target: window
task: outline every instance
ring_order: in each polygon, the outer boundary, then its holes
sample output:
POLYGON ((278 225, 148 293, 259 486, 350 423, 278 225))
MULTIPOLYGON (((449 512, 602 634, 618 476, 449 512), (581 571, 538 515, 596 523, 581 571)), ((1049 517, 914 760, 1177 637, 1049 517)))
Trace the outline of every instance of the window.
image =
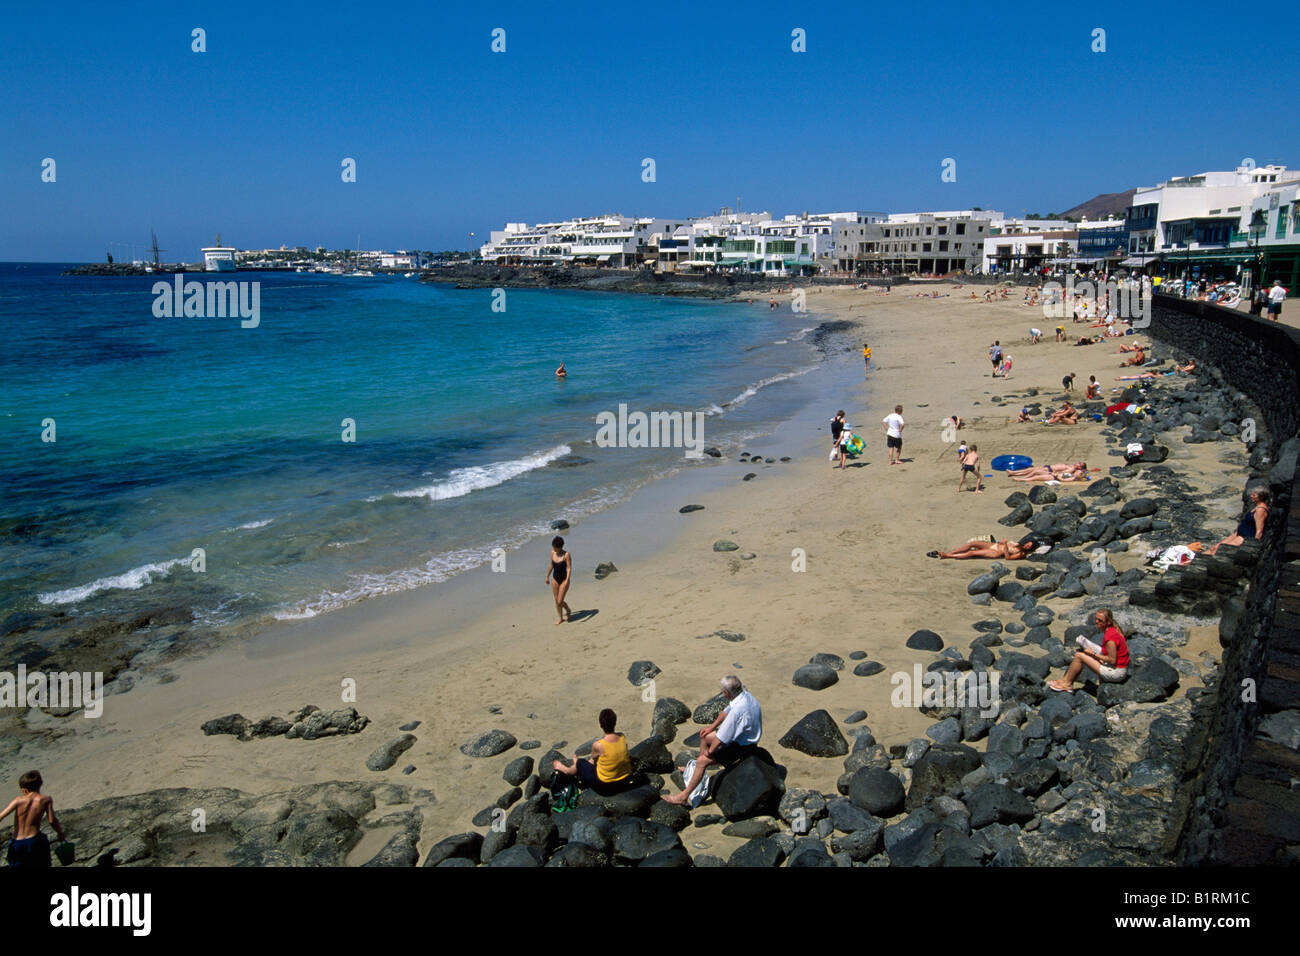
POLYGON ((929 237, 932 233, 932 227, 928 226, 926 227, 925 228, 925 235, 929 237))
POLYGON ((938 226, 938 235, 942 236, 947 234, 947 226, 938 226))
POLYGON ((947 252, 949 244, 947 240, 943 240, 939 242, 939 252, 947 252))
POLYGON ((932 251, 932 243, 926 242, 922 244, 922 252, 928 253, 932 251))
POLYGON ((956 223, 955 226, 955 235, 965 235, 965 223, 956 223))

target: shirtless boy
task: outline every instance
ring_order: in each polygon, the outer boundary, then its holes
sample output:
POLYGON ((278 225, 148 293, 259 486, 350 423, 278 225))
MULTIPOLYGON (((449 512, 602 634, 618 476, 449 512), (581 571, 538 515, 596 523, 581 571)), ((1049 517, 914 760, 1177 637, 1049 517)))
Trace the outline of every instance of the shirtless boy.
POLYGON ((52 798, 39 792, 43 782, 40 772, 34 770, 23 774, 19 781, 20 793, 0 814, 1 820, 13 813, 15 817, 13 838, 9 848, 7 862, 11 867, 50 867, 50 843, 40 828, 42 816, 47 818, 61 842, 65 839, 63 830, 53 810, 52 798))

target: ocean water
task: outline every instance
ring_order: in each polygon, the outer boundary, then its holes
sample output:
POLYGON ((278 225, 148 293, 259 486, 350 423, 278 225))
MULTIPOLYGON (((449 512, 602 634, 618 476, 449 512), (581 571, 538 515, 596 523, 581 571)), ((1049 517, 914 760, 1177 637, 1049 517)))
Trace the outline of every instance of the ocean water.
POLYGON ((260 282, 260 323, 245 329, 238 318, 155 317, 154 277, 71 277, 55 264, 0 264, 0 323, 6 329, 0 369, 0 623, 17 611, 74 620, 174 607, 188 608, 199 628, 234 629, 320 614, 346 604, 447 579, 548 530, 557 516, 579 528, 583 517, 617 504, 647 480, 713 461, 686 459, 682 449, 596 446, 597 416, 619 410, 704 412, 704 442, 730 454, 813 397, 808 373, 822 361, 815 317, 755 304, 554 290, 508 290, 503 311, 494 311, 492 290, 463 290, 401 278, 242 273, 220 278, 260 282), (571 374, 562 382, 552 372, 562 359, 571 374), (354 423, 355 440, 345 441, 345 419, 354 423))

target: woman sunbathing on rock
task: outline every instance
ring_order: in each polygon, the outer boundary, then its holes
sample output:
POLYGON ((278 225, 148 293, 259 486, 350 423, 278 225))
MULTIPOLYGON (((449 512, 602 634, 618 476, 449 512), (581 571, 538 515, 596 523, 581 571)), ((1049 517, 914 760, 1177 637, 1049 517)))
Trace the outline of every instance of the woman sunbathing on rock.
POLYGON ((1251 490, 1249 494, 1250 506, 1243 515, 1235 531, 1205 551, 1206 555, 1215 555, 1222 546, 1241 546, 1247 539, 1256 540, 1262 539, 1270 509, 1270 491, 1260 486, 1251 490))
POLYGON ((1025 558, 1034 548, 1030 545, 1025 545, 1005 539, 997 542, 975 539, 954 550, 946 552, 930 551, 927 556, 943 559, 995 559, 1018 560, 1025 558))
POLYGON ((1087 476, 1087 463, 1082 461, 1071 464, 1059 463, 1051 465, 1036 466, 1007 472, 1014 480, 1027 482, 1048 480, 1065 481, 1073 480, 1079 476, 1087 476))

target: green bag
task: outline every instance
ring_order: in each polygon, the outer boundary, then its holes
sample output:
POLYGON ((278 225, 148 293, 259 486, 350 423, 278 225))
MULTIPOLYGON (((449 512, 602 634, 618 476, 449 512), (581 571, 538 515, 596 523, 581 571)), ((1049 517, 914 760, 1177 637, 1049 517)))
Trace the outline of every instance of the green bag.
POLYGON ((75 861, 75 843, 66 840, 56 844, 54 848, 54 853, 63 866, 69 866, 75 861))

